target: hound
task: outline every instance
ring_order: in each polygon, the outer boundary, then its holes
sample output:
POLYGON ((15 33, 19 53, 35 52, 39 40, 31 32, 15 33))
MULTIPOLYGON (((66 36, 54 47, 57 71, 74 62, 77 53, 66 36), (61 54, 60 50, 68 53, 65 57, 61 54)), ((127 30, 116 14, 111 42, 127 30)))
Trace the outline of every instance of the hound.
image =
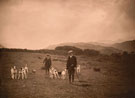
POLYGON ((62 71, 61 74, 61 79, 65 79, 66 77, 66 72, 67 70, 66 69, 62 71))
POLYGON ((25 68, 22 68, 22 79, 27 79, 27 74, 25 68))
POLYGON ((26 64, 23 71, 24 77, 26 79, 27 79, 28 71, 29 73, 28 65, 26 64))
POLYGON ((57 70, 54 68, 52 66, 49 72, 49 75, 51 79, 55 79, 59 78, 59 76, 57 70))
POLYGON ((50 68, 49 72, 49 76, 52 80, 54 78, 52 70, 50 68))
POLYGON ((60 78, 56 69, 54 71, 54 77, 55 79, 60 78))
POLYGON ((15 65, 13 68, 11 66, 11 78, 13 79, 17 79, 17 70, 15 65))
POLYGON ((27 76, 25 68, 22 67, 18 72, 18 79, 27 79, 27 76))
POLYGON ((20 68, 18 72, 18 79, 23 79, 22 70, 22 68, 20 68))
POLYGON ((80 73, 80 69, 81 71, 80 65, 78 65, 76 71, 79 75, 80 73))
POLYGON ((11 71, 10 69, 11 73, 11 78, 14 79, 14 70, 11 66, 11 71))
POLYGON ((24 68, 26 72, 27 74, 29 70, 28 69, 28 65, 26 64, 24 68))
POLYGON ((34 69, 32 69, 32 73, 36 73, 36 70, 34 69))

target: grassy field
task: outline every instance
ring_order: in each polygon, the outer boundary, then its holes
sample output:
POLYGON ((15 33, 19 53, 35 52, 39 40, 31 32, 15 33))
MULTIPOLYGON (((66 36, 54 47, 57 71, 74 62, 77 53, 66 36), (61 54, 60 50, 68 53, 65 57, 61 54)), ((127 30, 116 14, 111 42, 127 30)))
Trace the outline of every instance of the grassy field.
MULTIPOLYGON (((43 60, 46 54, 37 53, 19 52, 1 52, 0 55, 0 69, 1 83, 2 81, 0 88, 0 98, 134 98, 133 85, 133 81, 129 81, 130 77, 125 70, 123 66, 113 62, 109 60, 99 60, 103 57, 97 57, 77 56, 78 65, 79 63, 81 66, 81 73, 79 76, 79 80, 75 76, 75 81, 72 85, 68 83, 68 77, 64 80, 58 79, 50 79, 41 68, 43 67, 43 60), (27 62, 29 69, 28 79, 24 80, 12 80, 10 76, 10 70, 11 66, 17 66, 17 68, 20 68, 26 64, 27 62), (94 68, 100 68, 100 71, 94 71, 94 68), (32 73, 32 69, 36 69, 36 73, 32 73)), ((53 66, 59 71, 60 71, 64 70, 66 63, 67 56, 55 55, 51 55, 52 57, 52 66, 53 66)))

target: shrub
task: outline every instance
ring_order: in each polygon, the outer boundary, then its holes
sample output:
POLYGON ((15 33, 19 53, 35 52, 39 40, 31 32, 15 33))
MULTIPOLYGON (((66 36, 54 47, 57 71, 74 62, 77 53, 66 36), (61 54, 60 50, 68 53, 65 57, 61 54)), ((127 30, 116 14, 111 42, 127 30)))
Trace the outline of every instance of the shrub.
POLYGON ((100 54, 100 52, 96 50, 90 49, 84 49, 83 53, 88 56, 96 56, 100 54))
POLYGON ((67 53, 69 50, 73 50, 75 54, 79 55, 83 54, 83 53, 82 49, 72 46, 59 46, 54 49, 57 51, 65 51, 67 53))

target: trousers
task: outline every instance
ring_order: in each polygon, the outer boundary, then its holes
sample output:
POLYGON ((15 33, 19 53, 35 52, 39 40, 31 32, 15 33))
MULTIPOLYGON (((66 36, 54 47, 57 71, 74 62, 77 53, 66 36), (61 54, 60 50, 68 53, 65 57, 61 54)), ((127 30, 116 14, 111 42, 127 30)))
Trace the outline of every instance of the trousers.
POLYGON ((71 69, 68 69, 69 78, 69 82, 74 82, 74 78, 75 70, 74 68, 69 68, 71 69))

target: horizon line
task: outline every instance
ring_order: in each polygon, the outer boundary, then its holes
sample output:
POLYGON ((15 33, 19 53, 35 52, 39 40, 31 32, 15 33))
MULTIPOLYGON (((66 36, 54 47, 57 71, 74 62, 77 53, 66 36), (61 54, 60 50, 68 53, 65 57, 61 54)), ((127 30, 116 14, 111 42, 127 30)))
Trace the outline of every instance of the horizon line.
MULTIPOLYGON (((5 47, 4 45, 0 44, 1 48, 0 46, 0 49, 4 48, 7 49, 21 49, 34 50, 40 50, 44 49, 49 50, 55 50, 48 47, 51 46, 60 45, 66 43, 64 44, 69 43, 92 43, 90 44, 95 43, 104 44, 108 44, 108 46, 111 45, 118 43, 121 43, 129 41, 135 41, 135 39, 130 39, 132 40, 129 40, 117 42, 111 41, 115 43, 109 43, 111 44, 107 43, 100 42, 102 43, 98 42, 93 42, 95 41, 87 42, 66 42, 55 44, 51 44, 47 46, 44 48, 27 48, 13 47, 5 47)), ((103 46, 102 44, 101 46, 103 46)), ((68 46, 68 45, 67 44, 67 46, 68 46)))

